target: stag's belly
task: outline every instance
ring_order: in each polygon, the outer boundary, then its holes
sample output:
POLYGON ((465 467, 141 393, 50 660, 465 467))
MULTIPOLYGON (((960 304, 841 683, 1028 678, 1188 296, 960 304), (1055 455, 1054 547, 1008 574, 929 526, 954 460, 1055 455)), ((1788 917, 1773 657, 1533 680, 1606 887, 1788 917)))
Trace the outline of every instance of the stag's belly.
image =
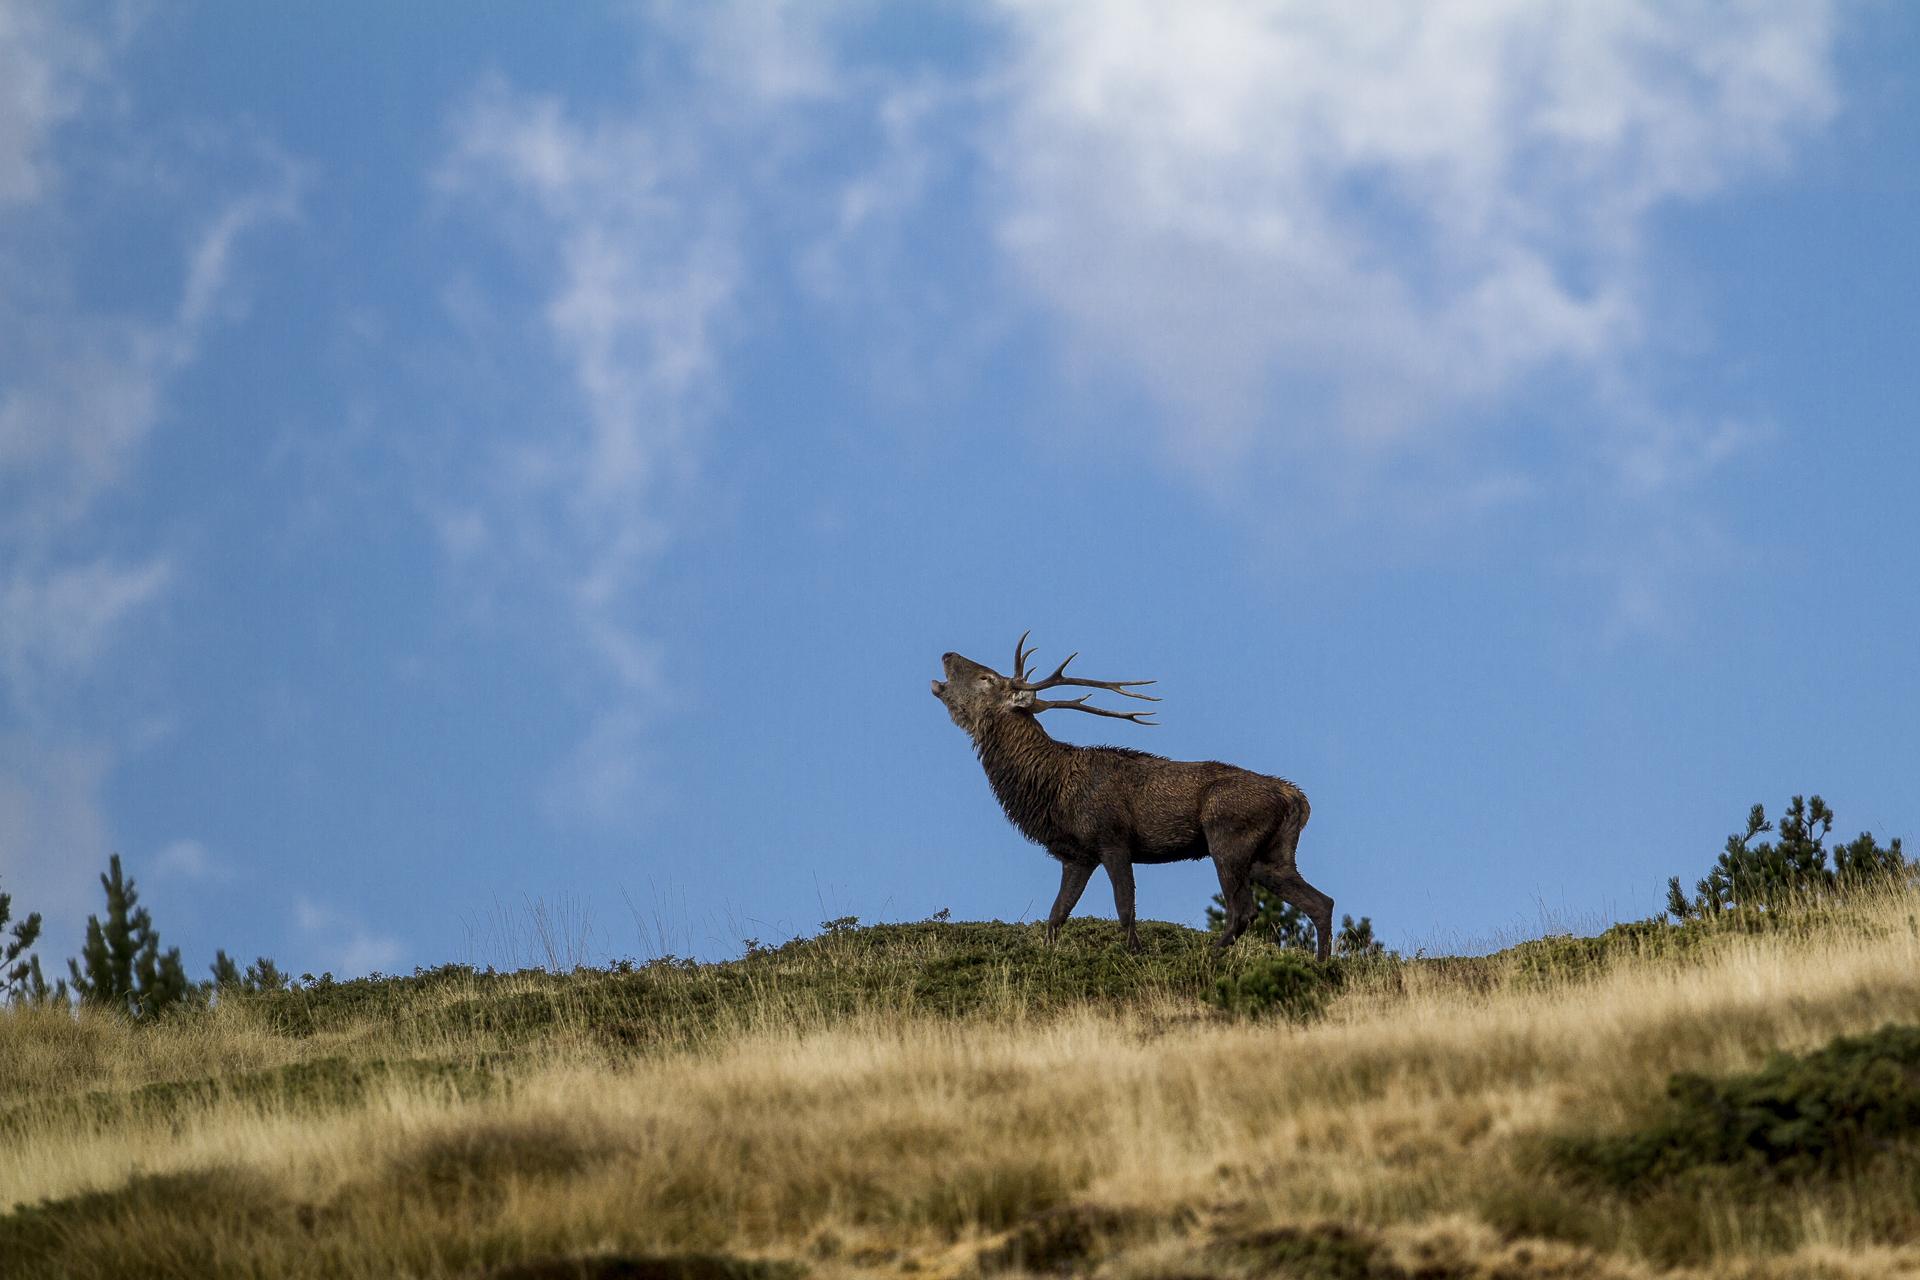
POLYGON ((1135 850, 1132 861, 1137 864, 1153 865, 1200 859, 1209 856, 1210 851, 1204 839, 1179 844, 1147 845, 1135 850))

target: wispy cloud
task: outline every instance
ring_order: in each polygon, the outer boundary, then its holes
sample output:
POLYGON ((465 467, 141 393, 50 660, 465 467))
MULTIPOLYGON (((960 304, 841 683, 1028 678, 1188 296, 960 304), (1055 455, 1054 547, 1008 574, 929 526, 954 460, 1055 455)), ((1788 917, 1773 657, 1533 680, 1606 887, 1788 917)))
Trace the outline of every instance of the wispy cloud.
POLYGON ((16 707, 32 714, 57 690, 91 670, 128 619, 153 601, 166 586, 172 570, 164 557, 125 567, 103 560, 31 571, 19 570, 0 585, 0 651, 0 676, 16 707))
POLYGON ((661 688, 660 646, 641 626, 640 587, 673 535, 701 460, 701 443, 721 398, 720 355, 735 314, 743 270, 735 210, 725 186, 707 172, 699 139, 674 117, 581 119, 552 97, 521 93, 496 80, 472 99, 456 118, 453 149, 439 173, 440 188, 457 207, 467 201, 547 284, 536 306, 537 322, 571 389, 552 416, 518 425, 479 490, 501 496, 490 507, 441 506, 432 515, 446 550, 460 563, 559 594, 570 647, 593 662, 601 677, 589 728, 546 790, 553 811, 598 821, 638 802, 645 785, 643 726, 661 688))
POLYGON ((57 316, 0 303, 0 334, 13 358, 0 358, 7 385, 0 393, 0 494, 9 500, 0 527, 0 690, 18 709, 43 705, 55 677, 81 676, 105 654, 117 631, 159 598, 175 571, 166 552, 114 553, 91 519, 101 498, 125 480, 162 416, 168 383, 196 360, 206 327, 234 300, 230 282, 234 245, 241 236, 269 221, 292 216, 296 185, 289 169, 272 190, 247 192, 217 207, 187 247, 185 279, 173 313, 161 320, 73 311, 57 316))
POLYGON ((96 38, 64 20, 58 5, 23 0, 0 7, 0 206, 37 199, 53 177, 53 166, 46 154, 49 135, 79 112, 89 82, 102 72, 106 52, 96 38))
POLYGON ((216 861, 203 842, 190 838, 180 838, 167 842, 155 856, 154 867, 163 875, 191 881, 201 881, 220 876, 223 869, 216 861))
MULTIPOLYGON (((149 209, 148 219, 178 222, 179 260, 180 286, 171 307, 114 309, 113 303, 79 302, 73 281, 83 263, 67 212, 82 195, 68 188, 73 161, 60 144, 63 123, 97 123, 76 146, 94 162, 136 152, 160 171, 169 167, 154 129, 131 140, 113 102, 114 56, 125 49, 126 31, 101 39, 68 26, 52 7, 27 4, 0 10, 0 275, 9 285, 0 295, 0 708, 17 727, 0 753, 0 872, 49 906, 72 900, 106 859, 110 834, 100 798, 115 759, 106 728, 88 723, 83 693, 120 649, 129 630, 162 603, 182 569, 174 552, 129 539, 103 512, 136 471, 153 432, 164 422, 169 387, 196 362, 209 329, 236 312, 236 246, 262 226, 294 215, 300 178, 294 167, 272 156, 252 180, 218 184, 190 207, 149 209)), ((119 707, 111 738, 131 750, 126 707, 119 707)))
POLYGON ((1667 203, 1704 197, 1779 161, 1835 113, 1830 12, 1825 4, 1718 6, 1627 3, 1560 10, 1509 0, 1391 6, 1255 3, 1180 8, 1104 1, 1008 5, 1016 62, 1004 84, 1009 128, 989 143, 1000 178, 1000 239, 1037 300, 1060 316, 1090 358, 1135 370, 1175 413, 1180 452, 1202 459, 1240 456, 1259 437, 1380 449, 1510 394, 1548 370, 1601 377, 1646 338, 1650 289, 1641 254, 1650 214, 1667 203))

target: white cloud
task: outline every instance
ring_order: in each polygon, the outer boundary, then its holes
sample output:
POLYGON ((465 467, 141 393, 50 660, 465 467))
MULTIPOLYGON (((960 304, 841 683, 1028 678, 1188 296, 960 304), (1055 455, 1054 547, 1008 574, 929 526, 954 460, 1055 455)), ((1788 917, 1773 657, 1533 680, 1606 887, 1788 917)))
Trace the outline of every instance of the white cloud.
MULTIPOLYGON (((538 297, 525 316, 563 373, 573 409, 515 423, 480 485, 421 501, 451 563, 498 590, 555 592, 570 649, 588 657, 609 697, 548 793, 590 811, 619 807, 646 775, 641 741, 665 659, 640 620, 643 583, 676 538, 722 411, 728 346, 751 321, 761 275, 786 272, 819 300, 869 322, 880 361, 913 329, 958 339, 996 327, 894 283, 923 251, 914 222, 935 199, 984 212, 1021 296, 1058 323, 1074 366, 1147 390, 1164 408, 1163 449, 1199 473, 1244 475, 1247 455, 1265 449, 1295 471, 1330 470, 1324 491, 1373 499, 1390 482, 1401 494, 1390 506, 1415 525, 1531 500, 1552 488, 1531 466, 1461 429, 1551 382, 1585 395, 1589 440, 1567 431, 1583 467, 1598 458, 1622 495, 1647 497, 1702 475, 1740 443, 1742 432, 1668 411, 1631 389, 1660 319, 1644 249, 1656 212, 1781 165, 1837 111, 1829 4, 1665 4, 1642 0, 1552 10, 1521 0, 1451 0, 1387 6, 1231 0, 1172 8, 1145 0, 1008 0, 983 67, 943 73, 868 62, 838 39, 861 15, 822 5, 654 6, 637 104, 591 111, 493 79, 459 108, 437 181, 448 203, 507 242, 538 297)), ((502 314, 470 289, 457 300, 463 316, 502 314)))
POLYGON ((986 141, 1000 180, 1000 240, 1037 300, 1064 319, 1079 349, 1098 363, 1135 370, 1178 418, 1181 448, 1234 457, 1263 433, 1299 444, 1393 444, 1557 368, 1601 375, 1645 340, 1650 292, 1640 253, 1649 214, 1667 202, 1700 198, 1780 161, 1835 112, 1830 7, 1817 3, 1714 5, 1638 1, 1556 8, 1517 0, 1451 0, 1401 5, 1230 2, 1173 8, 1141 0, 1008 4, 1014 63, 1004 82, 1007 128, 986 141))

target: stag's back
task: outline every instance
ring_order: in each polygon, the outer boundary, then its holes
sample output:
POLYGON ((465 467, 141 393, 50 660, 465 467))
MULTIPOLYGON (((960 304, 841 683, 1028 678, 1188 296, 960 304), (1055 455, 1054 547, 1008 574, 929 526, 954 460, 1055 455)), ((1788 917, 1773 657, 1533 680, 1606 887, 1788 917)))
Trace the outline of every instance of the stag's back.
POLYGON ((1078 817, 1076 835, 1089 842, 1116 841, 1133 849, 1144 861, 1206 856, 1206 834, 1227 832, 1259 838, 1287 823, 1304 824, 1308 807, 1303 793, 1288 781, 1216 761, 1176 761, 1131 749, 1091 746, 1077 750, 1065 808, 1078 817))

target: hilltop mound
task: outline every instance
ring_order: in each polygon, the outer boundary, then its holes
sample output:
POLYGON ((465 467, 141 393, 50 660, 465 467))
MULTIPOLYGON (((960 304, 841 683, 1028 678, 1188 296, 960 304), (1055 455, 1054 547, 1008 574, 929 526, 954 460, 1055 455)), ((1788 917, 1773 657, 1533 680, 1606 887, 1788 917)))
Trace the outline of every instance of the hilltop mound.
POLYGON ((850 927, 713 965, 669 960, 558 974, 445 967, 403 976, 306 983, 137 1026, 114 1016, 25 1008, 0 1012, 0 1150, 0 1250, 12 1275, 817 1276, 1048 1274, 1363 1277, 1633 1277, 1682 1263, 1704 1276, 1878 1275, 1919 1268, 1920 1186, 1902 1174, 1918 1150, 1912 1045, 1920 1011, 1920 897, 1906 896, 1532 940, 1485 957, 1372 957, 1317 969, 1256 942, 1215 957, 1204 932, 1146 924, 1144 955, 1126 953, 1111 920, 1079 920, 1050 948, 1039 925, 946 922, 850 927), (1281 971, 1325 986, 1282 1018, 1208 1001, 1225 976, 1245 995, 1281 971))

